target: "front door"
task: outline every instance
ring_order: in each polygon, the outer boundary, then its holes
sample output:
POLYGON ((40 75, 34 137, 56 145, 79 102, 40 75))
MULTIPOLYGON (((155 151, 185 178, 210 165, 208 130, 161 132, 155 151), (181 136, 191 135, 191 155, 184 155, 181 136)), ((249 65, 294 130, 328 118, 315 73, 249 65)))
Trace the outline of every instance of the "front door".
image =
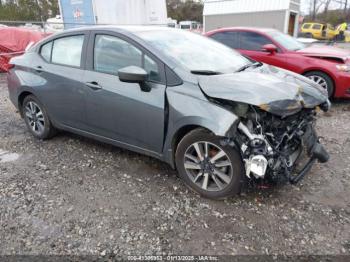
POLYGON ((273 44, 273 42, 265 36, 255 32, 245 32, 241 31, 240 34, 240 52, 245 55, 248 56, 257 61, 283 68, 285 65, 285 61, 284 54, 279 50, 275 53, 270 53, 263 50, 263 46, 269 44, 273 44))
POLYGON ((152 152, 161 153, 163 144, 164 128, 165 88, 166 90, 165 80, 164 65, 151 54, 136 44, 131 42, 122 36, 101 32, 92 34, 88 50, 88 54, 91 58, 84 78, 88 88, 86 101, 87 115, 87 123, 91 132, 99 135, 131 146, 148 150, 152 152), (149 74, 149 80, 144 84, 150 87, 150 91, 141 91, 140 84, 134 83, 128 83, 120 81, 117 74, 118 70, 128 66, 138 66, 144 68, 149 74))

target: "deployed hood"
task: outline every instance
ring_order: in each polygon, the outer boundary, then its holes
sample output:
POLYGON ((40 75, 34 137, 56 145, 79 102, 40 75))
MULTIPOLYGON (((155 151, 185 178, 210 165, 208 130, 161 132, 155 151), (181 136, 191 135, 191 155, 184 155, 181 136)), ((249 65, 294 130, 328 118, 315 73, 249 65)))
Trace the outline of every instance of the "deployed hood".
POLYGON ((312 46, 296 51, 300 54, 305 56, 314 57, 326 58, 339 60, 344 63, 348 61, 350 58, 350 52, 347 50, 331 46, 312 45, 312 46))
POLYGON ((298 112, 304 108, 315 108, 316 106, 329 103, 327 91, 307 78, 291 72, 271 66, 265 65, 255 69, 250 69, 243 72, 222 75, 210 76, 203 76, 199 77, 199 84, 203 92, 209 97, 243 103, 253 105, 259 107, 264 110, 280 116, 287 116, 298 112))

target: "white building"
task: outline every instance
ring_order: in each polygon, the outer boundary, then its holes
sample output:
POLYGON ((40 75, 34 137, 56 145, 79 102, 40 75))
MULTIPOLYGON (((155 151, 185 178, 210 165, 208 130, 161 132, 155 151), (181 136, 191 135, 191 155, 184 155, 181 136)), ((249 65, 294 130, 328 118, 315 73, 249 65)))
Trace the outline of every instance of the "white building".
POLYGON ((167 17, 166 0, 98 0, 93 0, 95 16, 98 24, 106 24, 129 25, 167 25, 167 17))
POLYGON ((204 32, 224 27, 242 26, 255 27, 265 27, 274 28, 291 35, 296 36, 298 32, 298 23, 300 11, 300 0, 207 0, 204 2, 203 21, 204 32))

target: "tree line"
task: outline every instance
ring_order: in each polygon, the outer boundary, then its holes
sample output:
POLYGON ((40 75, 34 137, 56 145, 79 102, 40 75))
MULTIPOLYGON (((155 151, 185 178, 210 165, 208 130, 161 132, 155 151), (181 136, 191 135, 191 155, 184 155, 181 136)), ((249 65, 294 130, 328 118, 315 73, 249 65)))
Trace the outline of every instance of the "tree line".
POLYGON ((3 1, 5 0, 0 0, 0 20, 17 21, 45 21, 49 18, 55 16, 59 13, 58 0, 11 0, 3 1))
MULTIPOLYGON (((0 0, 0 20, 19 21, 46 21, 49 17, 54 17, 59 14, 58 0, 0 0)), ((167 0, 167 6, 168 16, 179 21, 188 20, 192 20, 202 22, 203 5, 202 1, 186 0, 188 1, 176 0, 167 0)))
POLYGON ((350 0, 310 0, 310 4, 309 15, 305 16, 306 21, 313 21, 326 23, 330 23, 336 25, 345 22, 350 22, 350 0))
POLYGON ((185 1, 179 0, 167 0, 167 5, 168 17, 170 17, 178 21, 183 21, 188 20, 193 21, 197 21, 202 23, 203 19, 203 1, 199 1, 189 0, 185 1))

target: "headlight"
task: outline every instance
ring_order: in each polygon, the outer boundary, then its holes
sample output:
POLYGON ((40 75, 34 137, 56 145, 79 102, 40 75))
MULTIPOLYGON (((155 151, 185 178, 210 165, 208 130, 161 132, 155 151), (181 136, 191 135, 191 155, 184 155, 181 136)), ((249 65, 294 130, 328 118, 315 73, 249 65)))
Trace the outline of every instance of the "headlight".
POLYGON ((350 64, 337 64, 336 66, 339 71, 346 72, 350 72, 350 64))

